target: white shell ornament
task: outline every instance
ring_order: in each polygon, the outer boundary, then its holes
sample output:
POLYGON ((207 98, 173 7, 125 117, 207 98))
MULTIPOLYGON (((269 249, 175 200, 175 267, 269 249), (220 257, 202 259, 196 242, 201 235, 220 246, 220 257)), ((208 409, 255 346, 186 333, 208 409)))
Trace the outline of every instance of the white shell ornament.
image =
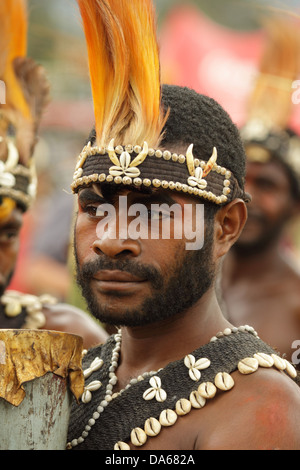
POLYGON ((194 408, 200 409, 200 408, 204 407, 205 403, 206 403, 206 399, 200 395, 198 391, 192 391, 189 398, 192 406, 194 408))
POLYGON ((234 387, 234 381, 232 377, 228 373, 224 372, 219 372, 215 377, 215 383, 216 387, 220 389, 220 390, 227 391, 234 387))
POLYGON ((289 361, 285 360, 286 365, 286 369, 285 370, 288 374, 289 375, 291 376, 289 377, 296 378, 297 376, 297 370, 295 368, 289 361))
POLYGON ((185 356, 184 361, 185 366, 189 369, 189 374, 190 378, 194 381, 198 381, 200 379, 201 375, 201 374, 200 370, 204 370, 210 366, 210 360, 206 358, 201 358, 196 361, 195 357, 191 354, 187 354, 189 355, 185 356))
POLYGON ((274 364, 274 360, 271 355, 264 353, 255 353, 253 357, 257 360, 260 367, 264 367, 269 368, 273 366, 274 364))
POLYGON ((285 370, 286 368, 286 364, 285 360, 281 358, 275 354, 273 354, 271 355, 274 361, 274 365, 277 369, 281 370, 285 370))
POLYGON ((167 426, 165 427, 172 426, 177 420, 177 415, 174 411, 170 409, 166 409, 161 412, 159 419, 159 421, 162 426, 167 426))
POLYGON ((204 398, 206 399, 210 399, 214 397, 215 396, 217 391, 216 387, 213 383, 209 382, 204 382, 198 386, 198 393, 204 398))
POLYGON ((158 402, 162 402, 165 401, 167 397, 167 393, 161 387, 161 380, 158 376, 154 376, 150 378, 149 382, 151 386, 151 387, 146 390, 143 395, 143 398, 147 401, 152 400, 154 397, 158 402))
POLYGON ((135 446, 142 446, 147 440, 147 435, 144 430, 138 427, 136 428, 134 428, 131 433, 131 443, 135 446))
POLYGON ((119 160, 117 156, 115 150, 113 146, 114 140, 112 140, 107 148, 108 154, 110 159, 114 165, 109 170, 110 175, 114 177, 119 177, 123 175, 127 177, 134 178, 138 177, 140 174, 140 170, 136 167, 144 161, 148 154, 148 146, 145 141, 143 148, 139 154, 131 162, 131 156, 127 150, 122 151, 120 158, 119 160))
POLYGON ((159 421, 155 418, 151 417, 152 418, 147 419, 144 426, 144 430, 147 435, 151 437, 158 435, 161 429, 161 425, 159 421))
POLYGON ((126 443, 121 441, 118 441, 114 446, 114 450, 130 450, 130 446, 126 443))
POLYGON ((187 414, 191 411, 191 408, 192 406, 190 401, 184 398, 182 398, 176 402, 176 404, 175 408, 176 412, 179 416, 183 416, 187 414))
POLYGON ((240 372, 241 373, 245 375, 250 374, 254 372, 258 369, 259 365, 259 363, 257 359, 253 357, 254 358, 249 357, 242 360, 238 363, 238 369, 240 372))
POLYGON ((84 387, 84 391, 81 397, 81 401, 86 404, 90 402, 92 398, 92 393, 90 392, 98 390, 101 386, 103 384, 99 381, 95 380, 96 381, 89 382, 91 383, 84 387))
POLYGON ((103 363, 103 360, 98 357, 96 357, 87 369, 83 371, 83 374, 85 379, 89 377, 93 372, 98 370, 102 367, 103 363))

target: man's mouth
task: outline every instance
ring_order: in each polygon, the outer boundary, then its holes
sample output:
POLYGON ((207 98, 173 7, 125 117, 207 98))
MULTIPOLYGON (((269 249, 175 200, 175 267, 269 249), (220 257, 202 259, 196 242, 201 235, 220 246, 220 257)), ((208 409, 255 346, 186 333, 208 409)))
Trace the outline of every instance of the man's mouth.
POLYGON ((98 272, 93 276, 92 280, 98 284, 100 291, 104 292, 121 291, 119 292, 131 291, 135 290, 141 287, 148 280, 146 280, 124 271, 114 270, 104 270, 98 272))

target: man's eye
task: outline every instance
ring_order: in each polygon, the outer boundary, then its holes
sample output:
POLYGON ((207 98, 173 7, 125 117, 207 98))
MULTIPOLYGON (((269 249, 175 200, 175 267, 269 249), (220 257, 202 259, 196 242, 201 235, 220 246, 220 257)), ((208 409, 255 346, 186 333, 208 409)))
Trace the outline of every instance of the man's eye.
POLYGON ((171 217, 171 213, 169 211, 153 210, 149 209, 148 211, 148 215, 149 219, 154 220, 159 220, 166 219, 171 217))
POLYGON ((0 242, 3 243, 11 242, 15 240, 18 236, 19 232, 16 230, 11 230, 9 231, 0 233, 0 242))
POLYGON ((95 217, 97 214, 97 206, 90 205, 83 207, 83 211, 87 213, 91 216, 95 217))

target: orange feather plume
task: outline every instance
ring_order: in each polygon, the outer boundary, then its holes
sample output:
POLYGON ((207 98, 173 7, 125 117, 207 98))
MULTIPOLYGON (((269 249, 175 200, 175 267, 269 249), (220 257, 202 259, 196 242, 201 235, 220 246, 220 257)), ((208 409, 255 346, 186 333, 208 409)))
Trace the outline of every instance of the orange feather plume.
POLYGON ((151 0, 77 0, 80 8, 87 45, 91 85, 94 105, 97 145, 108 145, 111 139, 115 138, 115 145, 136 144, 143 145, 144 140, 152 147, 158 146, 165 119, 160 102, 160 69, 154 10, 151 0))
POLYGON ((299 25, 292 20, 274 17, 265 22, 266 38, 266 47, 261 62, 258 76, 248 107, 248 119, 259 119, 263 121, 267 127, 280 130, 286 128, 291 114, 292 102, 291 96, 292 92, 292 82, 299 78, 300 68, 300 44, 299 25))
POLYGON ((31 115, 29 107, 24 97, 23 91, 16 76, 14 66, 14 60, 18 57, 25 57, 27 49, 27 21, 26 0, 1 0, 0 5, 1 30, 0 43, 1 56, 0 63, 0 79, 6 84, 6 106, 3 108, 12 108, 21 112, 24 118, 31 120, 31 115))

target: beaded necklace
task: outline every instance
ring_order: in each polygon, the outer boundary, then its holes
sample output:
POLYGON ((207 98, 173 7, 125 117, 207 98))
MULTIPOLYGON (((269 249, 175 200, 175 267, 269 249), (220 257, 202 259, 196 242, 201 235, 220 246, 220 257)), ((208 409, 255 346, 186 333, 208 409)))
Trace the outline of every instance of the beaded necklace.
MULTIPOLYGON (((88 437, 89 433, 94 425, 111 401, 133 385, 140 381, 150 377, 150 383, 151 387, 144 392, 143 398, 150 401, 155 395, 156 401, 163 401, 165 392, 161 387, 161 383, 160 379, 156 374, 161 370, 146 372, 139 376, 130 380, 126 387, 113 394, 113 388, 117 382, 116 370, 118 365, 122 336, 120 329, 114 336, 115 344, 112 351, 108 375, 109 379, 104 394, 104 399, 100 402, 95 411, 89 419, 80 437, 71 441, 67 445, 68 450, 81 443, 88 437)), ((200 370, 209 367, 210 363, 208 359, 203 358, 197 361, 190 353, 184 358, 184 362, 188 370, 190 378, 196 381, 200 378, 200 370)), ((238 327, 227 328, 222 332, 218 333, 209 340, 212 343, 225 336, 239 332, 247 332, 258 338, 256 331, 250 326, 247 325, 238 327)), ((99 380, 94 380, 85 386, 81 401, 86 404, 92 400, 92 393, 100 388, 102 384, 99 380)), ((101 369, 104 361, 96 356, 88 368, 84 370, 84 376, 86 380, 92 373, 101 369)), ((220 387, 231 388, 231 376, 222 374, 219 378, 220 387)), ((215 389, 209 392, 206 386, 206 392, 211 396, 216 393, 215 389)), ((199 400, 199 397, 194 396, 194 398, 199 400)))

